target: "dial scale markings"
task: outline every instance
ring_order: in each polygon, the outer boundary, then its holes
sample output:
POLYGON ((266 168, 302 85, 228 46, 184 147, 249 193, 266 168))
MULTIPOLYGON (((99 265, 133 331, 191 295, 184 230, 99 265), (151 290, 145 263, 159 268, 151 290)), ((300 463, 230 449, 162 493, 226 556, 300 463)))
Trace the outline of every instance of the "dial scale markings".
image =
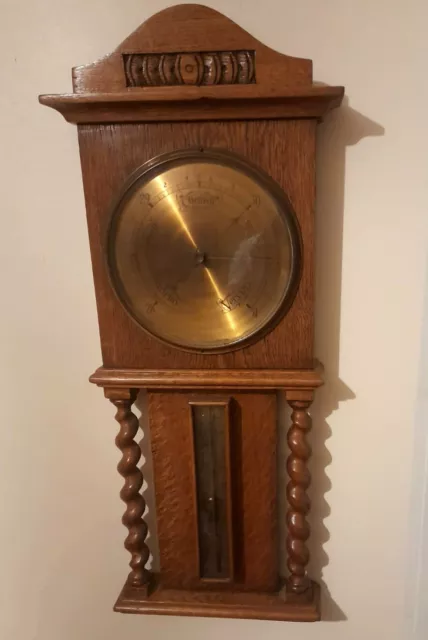
POLYGON ((184 151, 183 162, 161 163, 158 172, 149 169, 138 177, 123 199, 113 218, 110 239, 110 269, 117 292, 128 311, 141 326, 156 336, 178 346, 200 350, 220 349, 239 343, 260 331, 278 311, 287 294, 292 274, 292 238, 287 219, 277 200, 251 172, 224 160, 219 162, 208 152, 189 159, 184 151))

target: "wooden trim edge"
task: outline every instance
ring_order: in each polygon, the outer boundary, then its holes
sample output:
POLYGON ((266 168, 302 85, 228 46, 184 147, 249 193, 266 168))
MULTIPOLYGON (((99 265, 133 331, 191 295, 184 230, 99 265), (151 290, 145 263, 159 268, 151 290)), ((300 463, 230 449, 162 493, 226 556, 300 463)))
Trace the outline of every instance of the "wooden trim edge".
POLYGON ((215 93, 209 88, 189 88, 170 91, 170 87, 145 90, 140 89, 117 93, 111 93, 43 95, 39 96, 40 104, 56 109, 69 122, 77 124, 124 122, 177 121, 224 119, 252 119, 321 118, 326 112, 341 105, 344 93, 344 87, 319 87, 297 88, 264 95, 250 86, 250 91, 246 91, 247 87, 229 88, 215 93))
POLYGON ((218 389, 282 389, 315 389, 323 384, 323 368, 320 363, 316 363, 313 369, 285 370, 187 370, 146 370, 98 368, 89 378, 90 382, 102 387, 152 388, 165 389, 213 388, 218 389))
POLYGON ((318 583, 312 582, 311 587, 307 594, 296 595, 287 593, 282 589, 276 593, 220 592, 197 592, 193 591, 164 589, 158 584, 149 592, 125 585, 114 607, 114 611, 124 613, 228 618, 270 620, 297 622, 315 622, 321 620, 320 603, 320 589, 318 583))

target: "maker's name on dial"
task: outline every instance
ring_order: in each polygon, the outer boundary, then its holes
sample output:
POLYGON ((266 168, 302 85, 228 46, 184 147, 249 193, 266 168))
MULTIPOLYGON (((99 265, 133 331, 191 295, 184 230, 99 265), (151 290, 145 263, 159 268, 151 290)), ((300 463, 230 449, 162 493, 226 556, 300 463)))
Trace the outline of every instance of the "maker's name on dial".
POLYGON ((187 209, 191 207, 211 207, 217 205, 221 199, 220 195, 214 194, 207 191, 191 191, 187 193, 177 193, 176 196, 177 204, 180 210, 187 209))

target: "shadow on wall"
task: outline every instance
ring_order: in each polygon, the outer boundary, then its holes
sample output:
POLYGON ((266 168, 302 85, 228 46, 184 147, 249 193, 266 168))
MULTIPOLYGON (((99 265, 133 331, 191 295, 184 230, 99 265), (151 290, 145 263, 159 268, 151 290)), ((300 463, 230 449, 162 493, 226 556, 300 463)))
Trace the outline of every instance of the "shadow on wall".
MULTIPOLYGON (((324 365, 326 385, 318 391, 311 413, 313 418, 313 428, 311 439, 313 454, 310 465, 312 477, 310 492, 312 506, 309 518, 312 532, 310 542, 311 559, 309 569, 310 576, 322 585, 322 620, 335 621, 347 620, 346 616, 332 596, 323 580, 323 570, 330 560, 323 546, 331 538, 324 521, 330 514, 330 507, 325 495, 333 488, 326 470, 333 460, 326 444, 332 433, 327 418, 339 407, 339 403, 352 399, 356 396, 339 377, 339 354, 344 198, 346 158, 346 147, 354 145, 367 136, 384 136, 384 128, 348 106, 346 97, 341 108, 330 113, 319 128, 318 139, 316 239, 316 353, 324 365)), ((150 433, 147 422, 146 393, 140 392, 136 405, 141 412, 140 427, 144 435, 140 442, 144 463, 140 466, 144 477, 143 493, 147 506, 144 517, 149 531, 147 541, 151 554, 150 566, 155 571, 159 571, 159 554, 156 529, 156 513, 150 440, 150 433)), ((280 398, 279 413, 283 418, 280 422, 279 452, 280 552, 282 576, 286 574, 286 530, 285 525, 287 476, 285 461, 288 455, 286 435, 289 419, 289 412, 284 398, 280 398)))
MULTIPOLYGON (((310 574, 322 586, 322 615, 324 620, 335 621, 345 620, 346 616, 335 601, 323 580, 323 569, 330 561, 322 546, 331 538, 324 521, 330 514, 330 507, 325 495, 333 488, 326 470, 333 460, 326 444, 332 433, 327 419, 339 407, 340 402, 355 399, 355 394, 339 377, 339 352, 341 296, 346 152, 346 147, 357 144, 365 137, 384 135, 385 131, 382 126, 349 107, 346 97, 341 108, 330 113, 318 129, 316 239, 316 249, 315 352, 324 365, 326 383, 318 392, 312 409, 313 429, 311 436, 313 455, 311 462, 312 483, 310 493, 312 501, 310 520, 312 532, 310 574)), ((346 429, 345 423, 341 428, 346 429)))

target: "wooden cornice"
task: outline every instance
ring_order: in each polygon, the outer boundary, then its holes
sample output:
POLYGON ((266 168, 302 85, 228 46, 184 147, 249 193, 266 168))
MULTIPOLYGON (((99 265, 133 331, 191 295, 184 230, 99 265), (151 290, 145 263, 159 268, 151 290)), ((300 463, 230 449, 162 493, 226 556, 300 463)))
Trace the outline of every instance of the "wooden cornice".
POLYGON ((198 5, 175 5, 151 17, 110 54, 95 62, 73 68, 73 94, 43 95, 39 98, 41 103, 59 111, 67 121, 77 124, 207 120, 309 118, 321 118, 327 111, 340 105, 344 92, 343 87, 318 86, 312 82, 312 61, 282 54, 267 47, 228 18, 210 8, 198 5))
POLYGON ((321 118, 326 112, 338 106, 343 98, 344 91, 343 87, 303 87, 280 92, 272 92, 270 96, 263 95, 249 87, 232 87, 194 87, 176 88, 168 87, 139 91, 135 93, 131 91, 113 94, 103 93, 70 94, 56 95, 40 95, 40 103, 59 111, 67 121, 76 124, 166 121, 184 121, 222 119, 228 120, 233 119, 321 118))

